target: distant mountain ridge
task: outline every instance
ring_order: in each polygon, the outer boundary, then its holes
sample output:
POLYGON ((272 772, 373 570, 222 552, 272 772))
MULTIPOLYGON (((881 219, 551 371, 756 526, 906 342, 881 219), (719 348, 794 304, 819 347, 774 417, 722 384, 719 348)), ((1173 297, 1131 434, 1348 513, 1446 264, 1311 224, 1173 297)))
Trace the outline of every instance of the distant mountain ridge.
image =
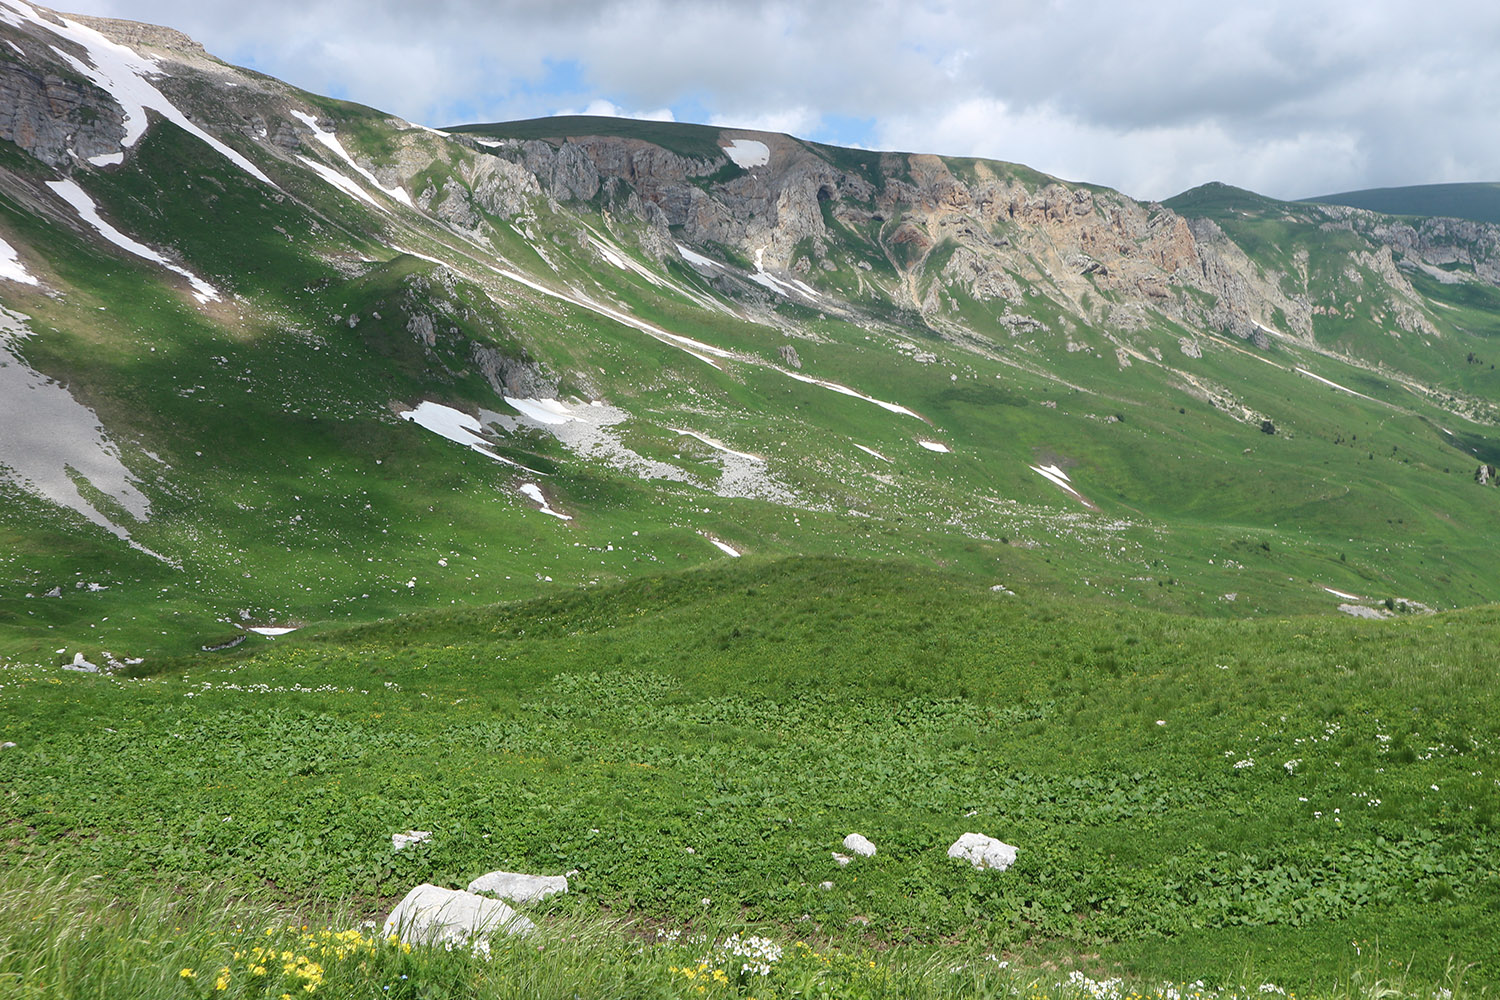
POLYGON ((1350 206, 1391 215, 1453 218, 1500 225, 1500 182, 1470 182, 1377 188, 1330 194, 1300 200, 1304 202, 1350 206))

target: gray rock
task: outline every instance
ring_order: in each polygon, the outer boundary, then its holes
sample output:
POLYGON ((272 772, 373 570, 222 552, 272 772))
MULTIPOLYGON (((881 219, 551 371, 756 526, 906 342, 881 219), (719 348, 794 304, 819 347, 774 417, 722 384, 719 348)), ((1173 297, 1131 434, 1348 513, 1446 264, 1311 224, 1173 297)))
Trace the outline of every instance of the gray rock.
POLYGON ((411 845, 421 843, 431 839, 432 835, 429 831, 409 830, 402 833, 393 834, 391 838, 393 851, 400 851, 411 845))
POLYGON ((967 861, 976 869, 992 869, 1003 871, 1012 865, 1016 860, 1018 849, 997 839, 973 832, 967 832, 951 845, 947 852, 949 857, 967 861))
POLYGON ((447 889, 425 883, 412 889, 393 910, 384 923, 382 935, 395 934, 404 942, 414 945, 468 946, 478 953, 488 954, 490 937, 498 933, 525 935, 534 929, 534 924, 504 903, 468 892, 447 889))
POLYGON ((534 902, 555 894, 567 893, 569 880, 564 876, 547 876, 499 871, 494 871, 478 877, 469 883, 468 892, 486 894, 517 903, 534 902))
POLYGON ((778 353, 782 361, 788 366, 794 369, 800 370, 802 366, 798 353, 793 345, 787 344, 783 344, 778 349, 778 353))
POLYGON ((864 857, 873 857, 877 852, 876 846, 868 839, 859 833, 851 833, 845 837, 842 843, 844 848, 853 854, 864 857))
POLYGON ((83 653, 80 652, 75 654, 72 664, 64 665, 63 669, 73 671, 89 673, 97 673, 101 672, 101 668, 97 665, 89 661, 85 658, 83 653))

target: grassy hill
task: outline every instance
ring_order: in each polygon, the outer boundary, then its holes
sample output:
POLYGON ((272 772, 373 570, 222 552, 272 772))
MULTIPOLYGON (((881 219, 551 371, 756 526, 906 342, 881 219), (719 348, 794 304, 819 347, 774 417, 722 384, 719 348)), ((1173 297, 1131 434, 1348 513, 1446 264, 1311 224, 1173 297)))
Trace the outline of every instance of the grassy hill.
POLYGON ((1500 846, 1491 773, 1500 746, 1492 649, 1500 624, 1492 608, 1396 621, 1216 622, 1014 598, 954 577, 897 565, 821 559, 741 563, 514 605, 420 615, 208 657, 123 679, 11 668, 0 691, 4 715, 7 865, 25 872, 104 868, 124 891, 169 880, 274 886, 276 900, 349 898, 376 917, 418 879, 457 884, 491 868, 570 873, 571 891, 543 908, 550 915, 625 914, 673 927, 732 921, 780 938, 810 936, 839 945, 960 943, 1035 967, 1044 962, 1181 982, 1237 970, 1300 992, 1326 990, 1359 966, 1358 941, 1377 942, 1419 982, 1441 983, 1455 958, 1473 983, 1492 982, 1500 957, 1489 914, 1500 902, 1500 846), (1019 862, 1007 872, 978 872, 945 856, 946 847, 970 829, 1019 846, 1019 862), (879 854, 841 869, 830 857, 849 831, 870 836, 879 854), (389 835, 409 829, 434 830, 433 841, 393 854, 389 835))

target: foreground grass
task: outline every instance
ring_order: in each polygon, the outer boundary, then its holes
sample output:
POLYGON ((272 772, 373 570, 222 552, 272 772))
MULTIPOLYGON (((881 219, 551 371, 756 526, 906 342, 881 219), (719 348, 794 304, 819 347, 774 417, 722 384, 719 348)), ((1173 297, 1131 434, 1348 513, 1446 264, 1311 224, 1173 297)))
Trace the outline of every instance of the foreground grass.
POLYGON ((1119 978, 1095 978, 1082 969, 1028 968, 989 952, 911 946, 879 949, 758 936, 726 925, 649 934, 641 927, 593 918, 553 918, 526 937, 495 938, 487 949, 411 946, 339 905, 295 912, 240 897, 212 884, 190 893, 147 890, 125 898, 110 895, 97 881, 14 872, 0 876, 0 998, 108 997, 112 1000, 208 997, 241 998, 508 998, 586 1000, 610 998, 824 998, 832 1000, 1023 997, 1030 1000, 1262 1000, 1266 999, 1399 1000, 1406 998, 1461 1000, 1470 994, 1461 969, 1452 969, 1438 994, 1409 982, 1405 970, 1382 960, 1377 948, 1347 975, 1330 975, 1312 991, 1292 991, 1251 977, 1232 987, 1214 989, 1203 983, 1130 982, 1119 978))
POLYGON ((183 673, 127 679, 12 668, 0 682, 0 765, 0 867, 109 875, 114 892, 211 880, 270 890, 281 903, 350 901, 361 918, 379 917, 418 881, 457 886, 492 868, 570 874, 572 892, 547 902, 541 916, 585 920, 623 912, 670 927, 753 925, 769 936, 832 942, 842 948, 938 947, 1146 978, 1231 987, 1245 968, 1300 995, 1353 975, 1377 945, 1414 983, 1440 989, 1457 962, 1480 987, 1496 982, 1500 867, 1494 756, 1500 748, 1494 650, 1500 627, 1493 609, 1389 622, 1316 620, 1215 622, 1019 600, 937 574, 834 559, 736 565, 478 611, 432 613, 276 645, 253 656, 203 656, 183 673), (1019 846, 1019 862, 1007 872, 975 872, 944 854, 957 835, 972 829, 1019 846), (830 856, 854 830, 875 840, 879 854, 841 869, 830 856), (389 836, 409 828, 434 832, 431 841, 394 853, 389 836))

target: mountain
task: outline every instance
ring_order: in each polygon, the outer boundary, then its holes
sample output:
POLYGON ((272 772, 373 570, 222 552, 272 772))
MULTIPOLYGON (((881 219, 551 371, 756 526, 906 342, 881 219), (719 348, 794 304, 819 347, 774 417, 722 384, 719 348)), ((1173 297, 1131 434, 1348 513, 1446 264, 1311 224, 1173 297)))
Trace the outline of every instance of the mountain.
POLYGON ((1309 202, 1348 206, 1390 215, 1451 218, 1491 224, 1500 223, 1500 183, 1450 183, 1369 189, 1325 195, 1303 200, 1309 202))
POLYGON ((742 555, 897 559, 956 573, 1005 591, 1221 616, 1453 607, 1496 600, 1500 574, 1483 543, 1496 513, 1500 229, 1477 221, 1400 219, 1345 207, 1279 202, 1214 184, 1155 205, 1002 161, 834 148, 778 133, 582 117, 429 129, 227 65, 168 28, 63 15, 7 0, 0 4, 0 294, 3 305, 0 652, 36 662, 105 656, 156 663, 268 630, 375 619, 423 607, 487 603, 672 571, 742 555))
POLYGON ((1468 998, 1500 982, 1500 869, 1494 527, 1500 504, 1500 227, 1274 199, 1214 183, 1156 205, 995 160, 834 148, 780 133, 578 117, 430 129, 225 64, 176 31, 0 1, 0 842, 0 979, 43 995, 291 994, 457 996, 1181 997, 1468 998), (569 891, 530 906, 536 934, 478 955, 364 937, 416 884, 462 885, 489 870, 566 875, 569 891), (949 855, 968 834, 1002 839, 1015 864, 981 870, 949 855))

